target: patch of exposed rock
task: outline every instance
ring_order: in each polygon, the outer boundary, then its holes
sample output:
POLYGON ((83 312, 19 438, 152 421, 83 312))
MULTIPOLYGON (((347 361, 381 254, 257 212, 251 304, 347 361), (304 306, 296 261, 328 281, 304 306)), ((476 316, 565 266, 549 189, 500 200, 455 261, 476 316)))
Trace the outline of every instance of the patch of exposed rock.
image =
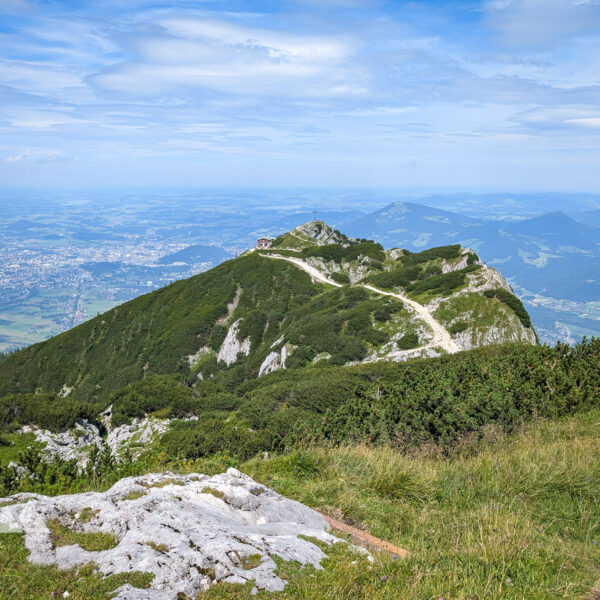
POLYGON ((240 353, 247 356, 249 354, 251 345, 249 337, 241 341, 238 338, 239 327, 241 320, 240 318, 230 326, 216 359, 221 362, 225 362, 229 366, 235 362, 240 353))
MULTIPOLYGON (((502 326, 493 325, 486 328, 471 328, 453 335, 454 339, 466 350, 489 345, 512 342, 517 342, 535 345, 537 342, 534 330, 523 326, 518 320, 517 316, 508 314, 513 322, 511 327, 506 325, 502 326)), ((500 309, 508 313, 510 308, 500 309)))
POLYGON ((259 377, 277 370, 286 368, 286 361, 292 349, 286 344, 278 351, 273 351, 269 353, 259 368, 259 377))
POLYGON ((154 577, 150 589, 141 590, 126 584, 116 591, 116 598, 123 600, 171 600, 181 593, 193 597, 218 582, 241 583, 253 580, 257 589, 281 591, 287 583, 276 575, 274 556, 319 568, 325 553, 316 545, 297 536, 313 537, 329 544, 341 541, 329 533, 329 526, 320 515, 304 505, 281 496, 233 468, 226 473, 210 477, 200 474, 176 475, 169 473, 125 478, 103 493, 93 492, 51 497, 34 494, 18 494, 8 499, 18 503, 0 508, 0 528, 24 533, 30 561, 39 564, 55 564, 62 569, 76 568, 92 561, 103 575, 140 571, 153 573, 154 577), (101 551, 85 551, 78 544, 54 548, 47 523, 54 519, 73 530, 89 533, 103 532, 113 534, 118 544, 113 548, 101 551), (85 508, 88 519, 78 518, 85 508))
POLYGON ((227 304, 227 313, 221 317, 217 320, 217 324, 224 325, 229 321, 238 305, 241 294, 241 290, 242 289, 238 288, 231 302, 227 304))
POLYGON ((211 347, 205 346, 198 349, 196 353, 191 355, 187 355, 185 358, 190 366, 195 365, 203 355, 207 354, 212 352, 211 347))
POLYGON ((320 221, 312 221, 295 228, 299 231, 307 235, 321 244, 340 244, 346 246, 348 245, 350 240, 354 241, 354 238, 348 238, 344 239, 340 234, 320 221))
POLYGON ((170 425, 170 419, 153 419, 147 417, 140 419, 133 419, 131 424, 126 424, 110 429, 106 440, 103 439, 98 426, 85 420, 77 422, 74 428, 64 432, 56 433, 25 425, 19 432, 23 434, 34 433, 37 442, 45 444, 43 452, 46 457, 50 459, 58 457, 64 460, 76 460, 79 468, 85 468, 88 461, 88 451, 91 445, 103 446, 105 442, 119 461, 119 453, 127 447, 131 449, 131 457, 135 459, 143 449, 157 437, 166 432, 170 425))

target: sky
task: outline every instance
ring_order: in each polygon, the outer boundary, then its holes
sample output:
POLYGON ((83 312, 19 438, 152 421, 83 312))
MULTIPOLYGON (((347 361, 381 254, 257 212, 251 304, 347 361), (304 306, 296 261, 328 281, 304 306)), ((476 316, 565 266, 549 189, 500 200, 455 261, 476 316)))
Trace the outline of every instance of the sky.
POLYGON ((13 188, 74 189, 124 187, 317 187, 600 192, 600 0, 379 1, 375 0, 180 1, 138 0, 0 0, 0 185, 13 188))

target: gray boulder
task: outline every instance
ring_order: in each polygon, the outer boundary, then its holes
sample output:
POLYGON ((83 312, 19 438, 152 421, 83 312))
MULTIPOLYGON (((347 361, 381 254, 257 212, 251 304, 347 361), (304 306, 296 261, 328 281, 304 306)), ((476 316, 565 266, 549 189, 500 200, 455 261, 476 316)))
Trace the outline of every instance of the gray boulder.
POLYGON ((256 588, 272 591, 282 590, 287 583, 275 574, 276 566, 273 556, 318 568, 325 555, 316 545, 297 536, 309 536, 330 544, 342 541, 329 533, 329 526, 319 514, 304 505, 281 496, 231 467, 227 472, 211 477, 200 474, 178 475, 167 473, 124 478, 104 493, 95 492, 49 497, 36 494, 18 494, 9 499, 18 503, 0 508, 0 529, 24 532, 30 561, 39 564, 55 564, 64 570, 93 562, 103 575, 135 571, 149 572, 155 575, 150 589, 141 590, 128 585, 118 588, 116 598, 122 600, 175 599, 180 592, 192 597, 218 582, 243 583, 253 579, 256 588), (114 548, 101 551, 87 551, 76 545, 53 547, 48 522, 54 519, 72 530, 89 533, 102 532, 114 534, 117 544, 114 548), (81 518, 83 509, 87 518, 81 518))

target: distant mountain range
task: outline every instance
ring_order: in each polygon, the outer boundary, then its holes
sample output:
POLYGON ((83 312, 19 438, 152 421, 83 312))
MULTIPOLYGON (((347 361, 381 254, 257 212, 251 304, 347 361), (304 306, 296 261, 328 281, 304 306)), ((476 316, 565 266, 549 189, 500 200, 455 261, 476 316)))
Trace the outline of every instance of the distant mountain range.
MULTIPOLYGON (((518 220, 473 218, 458 213, 409 202, 395 202, 368 215, 344 224, 343 228, 349 235, 374 239, 387 248, 400 247, 415 251, 428 247, 454 243, 474 249, 485 262, 496 267, 509 279, 522 295, 547 297, 560 301, 570 301, 578 303, 590 303, 600 299, 600 229, 591 225, 600 223, 600 210, 578 212, 572 217, 561 211, 556 211, 531 218, 518 220)), ((565 315, 565 310, 556 311, 541 307, 537 313, 528 306, 538 330, 554 326, 553 321, 564 321, 566 316, 574 321, 573 338, 578 339, 585 333, 600 334, 600 322, 589 318, 585 310, 578 314, 565 315)))
POLYGON ((216 265, 225 260, 233 257, 233 255, 222 248, 218 246, 200 245, 191 245, 179 251, 164 256, 158 260, 158 263, 166 265, 177 263, 184 263, 190 265, 205 262, 209 262, 216 265))

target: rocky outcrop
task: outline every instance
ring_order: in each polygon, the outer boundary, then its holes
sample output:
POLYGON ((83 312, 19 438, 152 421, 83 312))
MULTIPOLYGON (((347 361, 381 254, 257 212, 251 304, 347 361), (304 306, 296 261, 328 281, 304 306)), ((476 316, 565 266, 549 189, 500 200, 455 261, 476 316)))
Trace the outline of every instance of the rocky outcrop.
POLYGON ((170 425, 170 420, 146 418, 140 419, 133 419, 131 424, 126 424, 110 429, 105 441, 102 437, 98 426, 85 420, 78 421, 74 428, 65 432, 55 433, 29 426, 24 426, 19 432, 23 434, 34 433, 37 442, 44 444, 43 455, 49 459, 56 457, 66 460, 76 460, 79 467, 84 469, 87 464, 90 445, 103 446, 105 442, 110 448, 118 461, 120 453, 128 446, 131 450, 131 457, 135 459, 141 451, 158 436, 166 432, 170 425))
POLYGON ((125 478, 106 491, 50 497, 33 494, 18 494, 7 500, 17 503, 0 508, 0 529, 24 533, 30 561, 39 564, 55 564, 63 570, 93 562, 104 576, 134 571, 151 572, 154 576, 150 589, 141 590, 126 584, 116 591, 116 598, 123 600, 174 600, 180 593, 192 597, 218 582, 241 583, 253 580, 256 588, 272 591, 282 590, 287 583, 276 574, 277 566, 273 557, 319 568, 325 555, 321 549, 298 535, 315 538, 329 544, 342 541, 330 534, 326 521, 310 508, 281 496, 232 468, 225 473, 211 477, 200 474, 176 475, 169 473, 125 478), (54 547, 48 523, 59 521, 63 527, 80 532, 113 534, 116 546, 100 551, 87 551, 77 544, 59 547, 54 547))
POLYGON ((227 313, 221 317, 217 320, 217 324, 224 325, 228 323, 238 305, 241 294, 241 290, 239 287, 236 291, 234 296, 231 302, 227 304, 227 313))
POLYGON ((240 342, 238 338, 239 326, 242 319, 237 319, 230 327, 217 356, 217 361, 224 362, 229 366, 237 361, 238 354, 242 353, 247 356, 250 351, 250 339, 247 338, 240 342))
POLYGON ((350 240, 354 240, 354 238, 346 238, 321 221, 312 221, 297 227, 295 230, 305 234, 306 235, 319 243, 319 245, 332 244, 336 244, 347 245, 350 240))
POLYGON ((259 368, 259 377, 265 374, 273 372, 277 370, 286 368, 286 362, 288 355, 288 350, 287 345, 284 345, 279 352, 275 351, 269 353, 259 368))
MULTIPOLYGON (((512 322, 510 328, 508 325, 500 326, 493 325, 486 328, 470 328, 454 335, 454 339, 466 350, 489 345, 505 343, 517 342, 535 345, 537 342, 535 335, 535 331, 531 328, 524 327, 518 320, 517 316, 511 316, 512 322)), ((504 311, 510 314, 507 307, 504 311)))

